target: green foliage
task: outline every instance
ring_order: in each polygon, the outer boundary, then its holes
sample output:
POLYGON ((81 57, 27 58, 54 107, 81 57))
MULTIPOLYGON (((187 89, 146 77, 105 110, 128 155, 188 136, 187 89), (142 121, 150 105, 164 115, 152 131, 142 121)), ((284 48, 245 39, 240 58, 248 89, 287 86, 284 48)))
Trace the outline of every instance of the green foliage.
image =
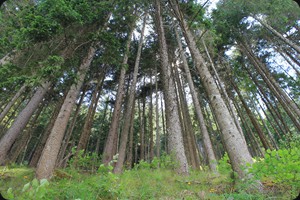
MULTIPOLYGON (((84 150, 80 150, 77 155, 78 156, 75 156, 69 160, 69 164, 71 168, 75 168, 79 170, 87 170, 91 172, 95 172, 99 165, 100 167, 101 163, 101 159, 97 154, 93 152, 94 153, 87 152, 89 153, 85 153, 84 150)), ((75 155, 76 155, 76 148, 72 148, 72 154, 75 155)))
POLYGON ((289 149, 272 150, 274 151, 268 150, 266 151, 265 158, 258 161, 254 163, 250 169, 250 173, 254 174, 256 178, 262 179, 267 177, 276 183, 280 183, 294 187, 298 189, 300 188, 300 150, 299 146, 295 146, 289 149))
POLYGON ((223 174, 227 174, 232 172, 232 166, 231 168, 229 157, 227 153, 225 153, 223 157, 218 162, 217 168, 219 172, 223 174))

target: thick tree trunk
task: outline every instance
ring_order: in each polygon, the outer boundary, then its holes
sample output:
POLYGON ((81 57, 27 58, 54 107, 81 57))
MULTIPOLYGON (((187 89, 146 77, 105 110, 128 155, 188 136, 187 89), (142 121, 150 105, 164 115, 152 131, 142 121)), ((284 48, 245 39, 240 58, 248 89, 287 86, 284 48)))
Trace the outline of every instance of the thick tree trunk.
MULTIPOLYGON (((77 105, 76 104, 76 109, 74 113, 70 124, 65 134, 64 139, 61 146, 58 157, 56 161, 56 167, 62 167, 66 161, 64 158, 67 148, 70 144, 71 137, 77 121, 78 116, 80 112, 80 108, 81 108, 86 92, 87 88, 85 85, 83 87, 81 96, 79 101, 77 105)), ((63 101, 61 104, 62 105, 63 101)), ((54 122, 53 123, 54 125, 54 122)))
POLYGON ((241 168, 241 166, 245 166, 246 163, 252 163, 252 159, 250 154, 247 148, 244 137, 239 131, 220 93, 214 79, 210 73, 208 68, 196 45, 194 37, 188 27, 187 23, 184 19, 179 9, 179 6, 175 0, 170 0, 174 11, 182 29, 188 46, 190 50, 195 63, 197 69, 203 84, 210 101, 212 107, 216 116, 217 121, 220 128, 227 151, 234 171, 236 171, 241 178, 245 177, 245 172, 241 168))
POLYGON ((125 90, 124 89, 125 81, 126 67, 128 59, 131 40, 131 39, 133 32, 133 27, 131 27, 130 34, 129 32, 126 44, 126 51, 124 55, 121 70, 119 79, 119 83, 117 92, 116 99, 114 106, 113 114, 111 123, 107 139, 104 148, 102 162, 108 166, 109 162, 113 159, 113 157, 116 153, 115 148, 116 150, 117 145, 118 133, 119 121, 121 113, 121 109, 125 90))
POLYGON ((60 99, 55 108, 52 114, 52 116, 48 123, 48 124, 44 132, 39 138, 37 144, 35 145, 34 152, 30 160, 29 165, 31 167, 36 167, 44 146, 50 133, 55 121, 57 117, 61 107, 64 100, 64 98, 63 98, 61 99, 60 99))
POLYGON ((36 170, 36 176, 39 180, 44 178, 47 179, 51 178, 54 170, 57 158, 67 126, 74 105, 78 95, 81 87, 84 81, 85 76, 90 66, 96 51, 96 49, 92 44, 90 47, 86 56, 83 60, 81 64, 77 73, 77 78, 78 76, 77 82, 73 84, 68 92, 57 118, 44 148, 36 170))
POLYGON ((1 151, 0 158, 0 165, 4 164, 10 149, 16 139, 21 133, 26 126, 29 121, 31 117, 38 107, 40 103, 43 99, 50 86, 50 82, 45 81, 40 87, 38 87, 35 93, 29 102, 24 109, 20 112, 18 116, 15 120, 13 124, 6 133, 1 139, 0 144, 0 153, 1 151))
POLYGON ((182 130, 180 124, 178 109, 178 105, 176 103, 176 95, 173 78, 171 76, 171 67, 169 63, 167 46, 166 41, 164 28, 163 23, 160 1, 156 0, 155 2, 156 16, 156 27, 158 35, 159 42, 160 56, 162 76, 164 92, 165 105, 167 116, 167 127, 169 147, 170 152, 174 154, 176 158, 179 163, 179 167, 178 172, 184 174, 188 174, 189 170, 187 161, 184 149, 182 135, 182 130))
POLYGON ((16 102, 18 99, 26 89, 28 87, 24 84, 18 91, 10 101, 5 107, 1 113, 0 116, 0 122, 2 122, 2 121, 11 108, 16 102))
POLYGON ((183 61, 183 65, 185 73, 192 97, 193 102, 195 109, 198 121, 198 124, 201 130, 201 133, 203 137, 203 140, 205 151, 207 155, 209 166, 212 171, 215 172, 217 171, 216 167, 217 163, 212 144, 205 122, 203 114, 201 109, 200 102, 198 98, 198 94, 195 88, 192 78, 184 52, 180 38, 177 30, 175 30, 176 35, 179 48, 182 61, 183 61))
POLYGON ((124 118, 124 125, 121 134, 121 141, 118 159, 116 165, 114 169, 114 173, 121 173, 122 171, 126 153, 126 148, 128 140, 128 134, 130 130, 130 125, 134 122, 130 119, 132 119, 132 115, 135 111, 135 99, 136 87, 138 75, 139 68, 141 55, 143 42, 146 23, 147 18, 147 14, 146 14, 144 19, 143 26, 140 38, 139 43, 137 54, 135 62, 133 74, 132 81, 130 86, 129 97, 126 108, 126 112, 124 118))

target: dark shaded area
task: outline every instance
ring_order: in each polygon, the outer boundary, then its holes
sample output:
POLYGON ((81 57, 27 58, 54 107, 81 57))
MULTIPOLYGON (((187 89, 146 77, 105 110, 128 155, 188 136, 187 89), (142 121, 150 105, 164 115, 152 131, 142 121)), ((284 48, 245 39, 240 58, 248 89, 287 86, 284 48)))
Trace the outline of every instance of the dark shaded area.
MULTIPOLYGON (((0 200, 6 200, 2 195, 0 192, 0 200)), ((1 2, 2 2, 2 1, 1 0, 1 2)), ((3 0, 3 2, 4 2, 4 1, 3 0)), ((2 3, 1 4, 2 6, 2 3)))
MULTIPOLYGON (((7 0, 0 0, 0 6, 1 8, 2 4, 7 0)), ((1 199, 1 195, 0 197, 1 199)))
MULTIPOLYGON (((300 192, 299 195, 293 200, 300 200, 300 192)), ((297 1, 297 2, 300 7, 299 2, 299 1, 297 1)))
POLYGON ((298 5, 300 8, 300 0, 294 0, 298 5))

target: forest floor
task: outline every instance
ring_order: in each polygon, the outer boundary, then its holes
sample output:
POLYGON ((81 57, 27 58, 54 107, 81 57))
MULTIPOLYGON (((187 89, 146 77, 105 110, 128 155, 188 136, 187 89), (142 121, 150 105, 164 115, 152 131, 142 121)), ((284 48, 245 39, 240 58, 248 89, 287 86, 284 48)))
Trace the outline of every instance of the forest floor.
POLYGON ((34 177, 34 169, 22 166, 10 166, 0 167, 0 191, 5 199, 31 199, 36 200, 43 199, 56 200, 70 199, 74 200, 121 199, 145 199, 179 200, 208 199, 212 200, 223 199, 229 200, 240 199, 251 199, 255 200, 262 199, 293 199, 297 196, 297 192, 292 187, 282 184, 276 183, 271 179, 265 178, 262 181, 264 188, 263 193, 253 189, 253 181, 235 181, 232 172, 227 173, 223 171, 218 175, 212 173, 204 170, 191 171, 190 176, 182 176, 177 174, 171 169, 158 168, 154 169, 149 165, 144 165, 129 170, 120 175, 112 174, 110 170, 102 166, 95 172, 82 171, 69 168, 62 170, 56 170, 53 177, 49 182, 45 180, 37 181, 34 177))

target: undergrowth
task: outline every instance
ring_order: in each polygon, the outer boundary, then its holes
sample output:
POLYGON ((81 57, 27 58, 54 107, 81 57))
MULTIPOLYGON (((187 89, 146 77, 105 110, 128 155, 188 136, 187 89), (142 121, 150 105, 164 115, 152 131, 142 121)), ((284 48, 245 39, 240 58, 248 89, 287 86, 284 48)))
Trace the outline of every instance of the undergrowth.
MULTIPOLYGON (((23 166, 10 166, 0 167, 0 191, 5 198, 22 200, 33 199, 66 200, 70 199, 83 200, 118 199, 163 199, 168 200, 187 199, 226 199, 230 200, 237 199, 253 200, 262 199, 293 199, 299 191, 300 187, 300 162, 300 151, 298 147, 293 147, 289 149, 283 149, 276 151, 266 151, 265 159, 256 159, 255 163, 247 169, 252 175, 253 179, 243 180, 237 180, 228 162, 229 157, 225 154, 218 164, 218 168, 219 174, 212 173, 207 170, 191 170, 189 176, 183 176, 173 171, 176 165, 169 156, 164 155, 160 159, 156 158, 150 163, 143 161, 136 165, 130 170, 125 170, 121 175, 113 174, 111 165, 107 166, 101 165, 96 170, 84 171, 77 167, 72 166, 63 170, 56 170, 53 177, 50 181, 34 179, 34 170, 23 166), (264 192, 247 190, 255 180, 260 180, 264 187, 264 192)), ((90 156, 90 159, 96 160, 94 156, 90 156)), ((89 166, 84 165, 85 169, 89 166)), ((89 158, 82 158, 84 160, 89 158)))

